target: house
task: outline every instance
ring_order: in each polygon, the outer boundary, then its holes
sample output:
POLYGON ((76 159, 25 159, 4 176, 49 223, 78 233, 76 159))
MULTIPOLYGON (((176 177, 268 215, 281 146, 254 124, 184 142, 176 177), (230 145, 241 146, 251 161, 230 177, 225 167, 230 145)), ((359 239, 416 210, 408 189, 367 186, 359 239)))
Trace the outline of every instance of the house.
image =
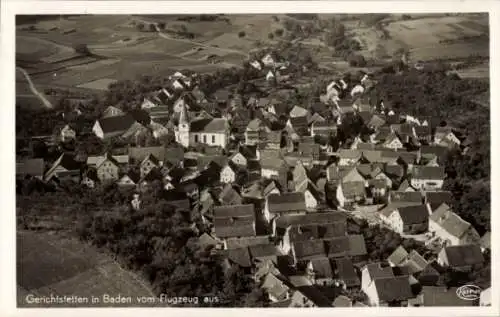
POLYGON ((191 121, 189 120, 186 107, 184 106, 180 112, 179 124, 176 128, 175 133, 176 141, 185 147, 198 144, 204 144, 212 146, 218 146, 225 148, 229 140, 229 125, 227 119, 222 118, 204 119, 198 119, 191 121))
POLYGON ((112 106, 108 106, 104 111, 101 116, 102 119, 106 118, 125 115, 125 113, 120 109, 116 107, 112 106))
POLYGON ((408 276, 395 276, 391 277, 377 278, 372 281, 365 291, 371 306, 406 306, 409 299, 416 297, 413 294, 408 276))
POLYGON ((306 109, 302 107, 298 106, 294 106, 291 111, 290 110, 289 116, 293 118, 296 117, 308 117, 311 115, 310 112, 306 109))
POLYGON ((267 67, 276 65, 277 60, 271 55, 273 54, 266 54, 261 60, 262 64, 267 67))
POLYGON ((438 190, 442 188, 445 176, 445 167, 420 166, 414 166, 411 172, 411 178, 410 182, 412 186, 417 189, 430 190, 438 190))
POLYGON ((431 144, 432 140, 432 130, 430 126, 415 126, 414 129, 416 136, 419 142, 422 144, 428 145, 431 144))
POLYGON ((70 127, 70 125, 66 124, 61 130, 61 141, 63 142, 67 142, 75 139, 76 138, 76 134, 75 130, 70 127))
POLYGON ((334 274, 331 263, 329 258, 323 257, 324 258, 319 258, 308 261, 306 269, 306 274, 312 277, 315 284, 322 286, 332 285, 334 281, 334 274))
POLYGON ((364 266, 361 270, 361 290, 367 293, 369 287, 375 279, 394 277, 394 273, 392 267, 383 263, 371 263, 364 266))
POLYGON ((246 168, 248 163, 248 159, 240 152, 236 152, 230 156, 229 159, 229 160, 235 164, 240 167, 246 168))
POLYGON ((265 206, 263 211, 265 219, 269 222, 275 217, 287 214, 306 214, 306 203, 305 198, 303 193, 297 192, 288 192, 290 193, 276 194, 272 194, 268 195, 265 202, 265 206))
POLYGON ((406 178, 403 182, 401 182, 400 186, 399 186, 397 191, 402 192, 414 192, 416 191, 415 187, 414 189, 406 178))
POLYGON ((300 136, 305 136, 310 134, 308 131, 308 117, 306 116, 302 116, 298 117, 290 117, 287 122, 286 125, 290 128, 291 128, 300 136))
POLYGON ((267 133, 266 140, 266 148, 269 149, 279 150, 281 147, 282 134, 281 131, 270 131, 267 133))
POLYGON ((421 192, 413 191, 401 191, 397 190, 399 191, 393 191, 389 193, 389 197, 388 198, 389 203, 405 203, 422 204, 424 201, 421 192))
POLYGON ((111 116, 101 118, 96 121, 92 129, 93 133, 100 139, 107 139, 115 137, 119 137, 134 129, 134 126, 139 125, 131 115, 127 114, 123 115, 111 116))
POLYGON ((337 131, 338 129, 336 124, 326 121, 315 121, 315 122, 311 124, 311 134, 310 134, 312 137, 319 136, 327 138, 334 137, 337 135, 337 131))
POLYGON ((277 182, 273 180, 272 180, 262 189, 261 194, 261 195, 265 200, 269 195, 273 194, 277 194, 280 195, 281 193, 280 187, 278 183, 277 185, 277 182))
POLYGON ((99 179, 97 175, 97 171, 95 169, 91 168, 92 169, 88 169, 83 173, 82 178, 81 184, 84 185, 89 188, 95 188, 95 186, 99 183, 99 179))
POLYGON ((149 154, 148 156, 144 158, 142 162, 140 164, 140 172, 141 178, 143 178, 150 173, 153 169, 158 168, 161 166, 160 161, 153 154, 149 154))
MULTIPOLYGON (((308 121, 308 125, 311 126, 316 123, 326 122, 326 119, 321 115, 317 112, 316 112, 311 116, 309 117, 308 121)), ((312 136, 314 136, 313 134, 312 136)))
POLYGON ((453 196, 451 192, 447 191, 426 191, 428 192, 424 192, 424 202, 430 204, 431 208, 433 211, 438 208, 441 204, 445 203, 450 206, 453 200, 453 196))
POLYGON ((264 278, 261 287, 265 292, 268 296, 271 302, 276 302, 285 301, 289 299, 291 294, 291 291, 289 287, 275 275, 269 272, 264 278))
POLYGON ((245 144, 250 145, 254 145, 261 142, 266 140, 267 133, 268 134, 271 130, 267 126, 261 119, 257 118, 256 118, 251 121, 248 124, 245 131, 245 144))
POLYGON ((357 163, 362 157, 362 151, 356 150, 344 149, 340 149, 338 152, 338 156, 339 160, 338 165, 341 166, 353 165, 357 163))
POLYGON ((394 231, 403 234, 417 234, 424 233, 428 231, 429 218, 429 214, 431 213, 429 205, 416 205, 414 206, 410 206, 400 207, 393 210, 388 217, 388 223, 394 231))
POLYGON ((120 167, 118 161, 114 159, 112 155, 106 152, 96 163, 95 167, 97 172, 98 179, 102 182, 115 181, 119 179, 119 175, 120 167))
POLYGON ((423 286, 421 292, 416 298, 409 301, 409 306, 418 307, 442 307, 444 306, 449 307, 470 306, 474 306, 474 301, 469 300, 465 300, 457 296, 457 287, 452 287, 448 288, 444 286, 423 286))
POLYGON ((476 244, 480 242, 480 237, 478 233, 472 225, 453 212, 447 203, 443 203, 429 216, 429 231, 432 232, 434 236, 439 237, 440 240, 444 241, 445 245, 450 246, 476 244))
POLYGON ((151 121, 151 122, 148 127, 152 132, 154 138, 156 139, 160 139, 170 134, 170 132, 168 128, 161 124, 154 121, 151 121))
POLYGON ((140 173, 138 173, 132 170, 130 170, 120 178, 116 183, 118 186, 123 188, 130 187, 134 187, 139 184, 141 178, 140 173))
POLYGON ((478 265, 483 264, 484 258, 479 245, 473 244, 468 245, 448 246, 441 249, 438 255, 438 264, 446 268, 450 268, 456 271, 469 272, 474 269, 478 265))
POLYGON ((383 147, 395 150, 400 150, 404 148, 403 142, 401 140, 395 133, 390 133, 382 144, 383 147))
POLYGON ((288 166, 282 158, 278 157, 266 157, 264 160, 262 157, 260 162, 261 168, 261 176, 265 178, 277 180, 279 184, 283 187, 287 187, 288 175, 288 166))
POLYGON ((226 184, 220 194, 218 198, 222 205, 238 205, 242 204, 242 199, 239 193, 233 188, 231 184, 226 184))
POLYGON ((53 164, 45 174, 44 179, 45 182, 51 181, 54 177, 60 181, 65 180, 70 180, 80 182, 81 170, 81 164, 74 159, 74 157, 64 152, 53 164))
POLYGON ((307 143, 300 142, 302 143, 299 143, 298 148, 297 150, 300 156, 309 157, 310 157, 315 161, 319 161, 320 159, 320 145, 315 143, 311 144, 307 143))
POLYGON ((336 280, 340 280, 346 288, 350 289, 351 288, 356 288, 361 286, 361 282, 354 266, 351 260, 347 257, 335 259, 335 264, 336 280))
POLYGON ((388 258, 387 261, 392 267, 402 265, 407 261, 409 254, 404 247, 400 245, 399 247, 394 250, 388 258))
POLYGON ((364 182, 356 181, 354 182, 350 182, 342 183, 337 187, 336 194, 336 198, 339 206, 344 207, 349 205, 362 203, 366 200, 367 196, 364 182))
POLYGON ((263 236, 259 235, 257 236, 252 236, 237 238, 229 238, 225 240, 225 248, 230 249, 240 248, 245 247, 249 247, 259 245, 265 245, 269 244, 270 240, 270 236, 266 235, 263 236))
POLYGON ((480 243, 481 248, 483 252, 486 250, 490 250, 491 248, 491 232, 489 231, 482 236, 479 243, 480 243))
POLYGON ((254 236, 256 235, 254 206, 250 204, 251 205, 240 205, 220 206, 214 207, 213 211, 214 215, 213 223, 214 225, 214 233, 217 238, 223 239, 224 245, 224 249, 228 249, 225 243, 225 239, 232 238, 236 238, 254 236))
POLYGON ((460 146, 461 142, 460 141, 454 133, 451 128, 447 127, 437 127, 435 132, 434 139, 434 144, 436 145, 450 147, 456 147, 460 146))
POLYGON ((236 182, 241 169, 235 164, 231 161, 229 161, 222 169, 220 173, 220 179, 221 183, 227 184, 228 183, 232 183, 236 182))
POLYGON ((41 180, 43 180, 45 165, 44 159, 40 158, 33 159, 26 159, 22 161, 16 163, 16 179, 24 179, 32 177, 41 180))

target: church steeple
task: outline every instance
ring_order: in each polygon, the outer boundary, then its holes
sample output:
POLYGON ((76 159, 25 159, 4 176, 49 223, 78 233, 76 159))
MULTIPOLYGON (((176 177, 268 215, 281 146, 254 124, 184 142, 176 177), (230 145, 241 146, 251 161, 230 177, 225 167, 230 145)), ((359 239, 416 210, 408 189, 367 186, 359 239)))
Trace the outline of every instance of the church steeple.
POLYGON ((186 105, 183 105, 180 112, 179 122, 178 127, 177 136, 176 138, 178 143, 179 143, 185 147, 189 147, 190 141, 190 127, 187 109, 186 105))

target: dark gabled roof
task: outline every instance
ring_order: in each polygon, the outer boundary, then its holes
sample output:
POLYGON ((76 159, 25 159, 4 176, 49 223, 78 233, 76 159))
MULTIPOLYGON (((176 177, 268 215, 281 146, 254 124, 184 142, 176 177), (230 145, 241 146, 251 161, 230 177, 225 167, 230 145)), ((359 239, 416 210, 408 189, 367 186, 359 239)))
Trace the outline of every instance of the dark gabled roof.
POLYGON ((288 215, 280 216, 276 221, 276 226, 281 228, 285 228, 289 226, 298 225, 325 225, 339 222, 344 223, 347 221, 347 217, 344 213, 340 212, 332 211, 334 212, 328 212, 310 213, 303 215, 288 215))
POLYGON ((352 159, 357 159, 361 158, 362 155, 362 151, 358 150, 346 149, 340 149, 339 148, 338 153, 339 158, 352 159))
POLYGON ((349 197, 347 198, 359 196, 363 197, 366 196, 366 191, 364 182, 360 181, 355 181, 351 182, 345 182, 341 184, 342 191, 345 197, 349 197))
POLYGON ((448 260, 448 264, 452 267, 461 267, 463 266, 479 264, 484 262, 484 258, 479 245, 462 245, 458 246, 450 246, 443 249, 446 255, 448 260))
POLYGON ((384 265, 383 263, 370 263, 365 266, 365 267, 368 271, 369 275, 372 280, 381 278, 385 278, 394 277, 394 273, 392 268, 388 265, 384 265))
POLYGON ((338 237, 325 240, 325 246, 326 252, 328 257, 342 257, 347 256, 350 249, 349 238, 346 236, 342 237, 338 237))
POLYGON ((290 124, 293 126, 291 127, 296 127, 307 126, 308 124, 307 116, 303 116, 301 117, 293 117, 289 118, 290 122, 290 124))
POLYGON ((429 218, 429 213, 427 209, 426 205, 417 205, 415 206, 411 206, 401 207, 397 209, 402 220, 404 225, 411 225, 416 224, 427 223, 429 218))
POLYGON ((445 157, 448 150, 446 147, 436 146, 424 145, 420 147, 420 152, 422 156, 433 155, 437 156, 437 157, 441 158, 445 157))
POLYGON ((409 192, 403 191, 391 191, 389 195, 390 199, 392 203, 401 202, 408 202, 421 203, 423 202, 423 198, 421 192, 415 191, 416 192, 407 191, 409 192))
POLYGON ((442 204, 444 203, 448 204, 448 205, 452 203, 453 198, 453 194, 451 192, 447 191, 429 191, 424 194, 426 200, 431 206, 432 210, 436 209, 438 207, 442 204))
POLYGON ((149 116, 148 112, 142 109, 133 109, 128 112, 128 113, 135 121, 140 123, 145 126, 149 125, 151 122, 150 116, 149 116))
POLYGON ((246 217, 241 218, 215 218, 213 222, 214 226, 215 235, 219 238, 239 237, 254 236, 256 235, 254 218, 246 217))
POLYGON ((320 146, 319 144, 299 143, 298 150, 299 154, 301 155, 310 156, 319 155, 320 151, 320 146))
POLYGON ((250 254, 248 248, 238 248, 240 249, 236 249, 226 250, 222 253, 225 254, 230 261, 242 267, 251 267, 252 265, 250 254))
POLYGON ((375 279, 374 283, 378 294, 379 301, 389 302, 396 301, 407 300, 414 297, 411 288, 409 281, 408 276, 399 276, 397 277, 392 277, 375 279))
POLYGON ((412 178, 417 179, 436 179, 440 180, 445 178, 445 169, 444 167, 436 166, 414 166, 412 172, 412 178))
POLYGON ((432 136, 432 130, 430 126, 416 126, 414 127, 417 137, 422 137, 420 138, 428 137, 432 136))
POLYGON ((298 241, 293 243, 293 247, 295 256, 298 260, 309 260, 315 258, 324 258, 326 255, 325 245, 323 240, 308 240, 304 241, 298 241))
POLYGON ((348 236, 349 245, 349 249, 348 254, 351 256, 362 256, 367 254, 367 252, 365 240, 363 235, 359 234, 353 234, 348 236))
POLYGON ((455 287, 448 288, 444 286, 423 286, 421 293, 421 295, 423 298, 423 307, 432 306, 473 306, 475 301, 461 299, 461 298, 457 296, 457 288, 455 287))
POLYGON ((102 118, 98 120, 100 126, 103 132, 103 133, 122 132, 120 131, 126 132, 136 121, 133 116, 129 114, 124 114, 126 115, 115 116, 102 118))
POLYGON ((398 165, 386 165, 384 168, 384 173, 388 176, 392 178, 400 178, 404 176, 404 169, 402 166, 398 165))
POLYGON ((238 217, 236 218, 243 217, 249 217, 253 219, 255 218, 255 212, 253 204, 247 204, 243 205, 238 205, 218 206, 214 207, 214 218, 225 218, 238 217))
POLYGON ((272 257, 277 256, 279 252, 277 248, 274 244, 270 243, 264 243, 266 244, 261 244, 253 245, 249 246, 249 251, 252 258, 259 258, 272 257))
POLYGON ((270 213, 284 213, 302 211, 306 210, 305 198, 303 193, 297 192, 291 192, 287 193, 280 194, 270 194, 267 198, 267 202, 270 213))
POLYGON ((39 176, 43 176, 44 170, 44 160, 41 158, 37 158, 35 159, 27 159, 20 162, 16 163, 16 175, 27 176, 29 175, 34 177, 39 176))
POLYGON ((230 238, 226 239, 226 243, 227 249, 233 249, 237 248, 248 247, 256 245, 269 244, 270 240, 271 241, 269 236, 247 236, 249 237, 234 238, 230 238))
POLYGON ((337 275, 339 279, 343 280, 347 287, 360 286, 360 280, 357 274, 354 266, 351 260, 347 258, 341 258, 335 259, 335 266, 337 275))
POLYGON ((204 119, 198 119, 190 123, 190 128, 191 132, 195 132, 216 133, 222 133, 226 131, 228 127, 227 119, 221 118, 208 118, 204 119))
POLYGON ((220 194, 219 198, 223 204, 228 205, 236 205, 241 204, 242 200, 241 196, 238 193, 232 186, 228 184, 224 188, 220 194))
POLYGON ((232 94, 231 93, 231 92, 226 89, 220 89, 218 90, 212 94, 212 97, 219 101, 224 102, 229 100, 232 94))
POLYGON ((277 154, 279 155, 278 151, 271 150, 273 151, 269 151, 265 150, 267 151, 261 151, 260 165, 262 169, 285 170, 288 166, 283 158, 282 160, 280 156, 267 156, 268 153, 277 152, 278 152, 277 154), (261 156, 264 154, 264 157, 261 156))
POLYGON ((333 278, 334 274, 333 272, 331 263, 329 258, 326 257, 322 258, 312 259, 311 262, 315 274, 315 278, 333 278))

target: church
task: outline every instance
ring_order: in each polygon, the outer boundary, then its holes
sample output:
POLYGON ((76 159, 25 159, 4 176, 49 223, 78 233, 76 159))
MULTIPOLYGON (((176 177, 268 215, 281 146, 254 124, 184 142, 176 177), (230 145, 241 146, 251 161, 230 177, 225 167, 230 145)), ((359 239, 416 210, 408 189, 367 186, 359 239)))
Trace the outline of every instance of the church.
POLYGON ((230 130, 227 119, 221 118, 194 118, 193 120, 189 120, 187 108, 183 106, 180 112, 179 122, 175 130, 175 134, 176 142, 186 147, 193 146, 197 144, 205 144, 211 146, 219 146, 225 148, 228 142, 230 130))

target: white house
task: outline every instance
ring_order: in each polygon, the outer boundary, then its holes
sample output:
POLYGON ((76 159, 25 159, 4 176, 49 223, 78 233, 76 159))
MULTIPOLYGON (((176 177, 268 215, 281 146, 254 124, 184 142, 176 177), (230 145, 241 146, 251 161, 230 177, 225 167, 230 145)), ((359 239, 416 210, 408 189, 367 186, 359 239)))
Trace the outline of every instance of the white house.
POLYGON ((229 125, 227 119, 222 118, 200 119, 189 121, 186 107, 184 106, 181 111, 179 123, 175 130, 175 138, 177 143, 179 143, 185 147, 198 144, 205 144, 213 146, 219 146, 225 148, 229 139, 229 125))
POLYGON ((460 245, 477 244, 480 240, 480 236, 473 226, 468 222, 463 219, 451 210, 451 208, 445 203, 443 203, 429 216, 429 231, 442 240, 449 246, 460 245))
POLYGON ((420 189, 432 191, 441 189, 443 185, 445 177, 445 168, 437 166, 414 166, 411 172, 411 177, 410 182, 412 187, 416 189, 420 189))
POLYGON ((237 171, 234 164, 228 163, 223 168, 220 173, 220 180, 221 182, 226 184, 228 183, 232 183, 236 181, 237 171))

